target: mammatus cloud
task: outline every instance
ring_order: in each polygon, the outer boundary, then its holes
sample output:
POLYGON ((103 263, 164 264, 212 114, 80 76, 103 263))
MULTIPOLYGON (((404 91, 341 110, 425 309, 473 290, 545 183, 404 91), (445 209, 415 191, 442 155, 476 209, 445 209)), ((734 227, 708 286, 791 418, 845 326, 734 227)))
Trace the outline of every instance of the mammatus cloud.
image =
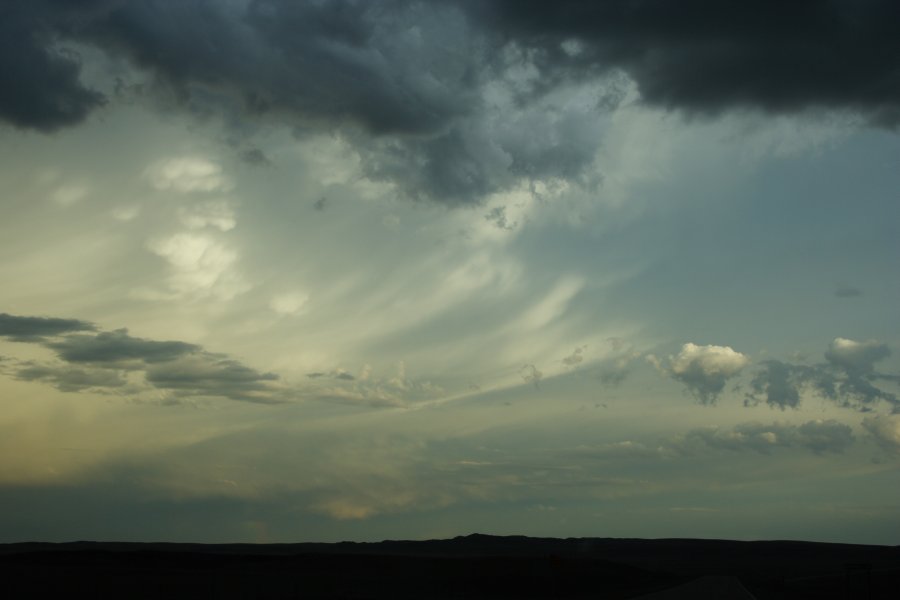
POLYGON ((71 332, 86 331, 93 331, 97 328, 92 324, 81 320, 39 317, 28 317, 16 316, 5 313, 0 313, 0 336, 4 336, 16 341, 39 341, 46 336, 54 336, 71 332))
POLYGON ((686 385, 691 392, 702 404, 713 404, 725 386, 727 380, 737 375, 751 361, 748 357, 727 346, 719 346, 711 345, 701 346, 691 343, 683 344, 681 351, 676 356, 670 356, 668 365, 661 368, 670 376, 686 385))
POLYGON ((874 372, 875 363, 891 355, 887 345, 876 340, 861 342, 843 338, 835 338, 825 353, 826 363, 814 365, 791 364, 775 360, 765 361, 751 381, 745 404, 757 404, 764 401, 770 406, 783 409, 799 407, 802 393, 806 391, 844 406, 864 411, 870 410, 879 401, 889 403, 896 411, 900 404, 895 394, 877 387, 872 381, 891 377, 874 372))
POLYGON ((828 452, 840 453, 852 444, 854 439, 851 428, 847 425, 834 420, 813 420, 798 426, 787 424, 773 423, 769 425, 758 423, 745 423, 737 425, 729 430, 716 427, 695 429, 673 440, 671 446, 676 452, 690 454, 711 450, 742 451, 751 451, 767 454, 777 448, 798 447, 805 448, 817 454, 828 452))

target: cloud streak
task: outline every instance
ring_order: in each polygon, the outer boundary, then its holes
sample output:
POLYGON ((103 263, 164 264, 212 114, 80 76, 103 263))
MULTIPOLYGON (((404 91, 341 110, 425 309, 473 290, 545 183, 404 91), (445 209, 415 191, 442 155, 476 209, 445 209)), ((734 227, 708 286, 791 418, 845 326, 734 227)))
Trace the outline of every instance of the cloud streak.
POLYGON ((54 336, 66 333, 97 330, 95 326, 89 322, 73 319, 52 318, 44 317, 28 317, 16 316, 5 313, 0 313, 0 336, 4 336, 16 341, 40 341, 46 336, 54 336))
POLYGON ((280 382, 276 374, 257 371, 226 355, 208 352, 199 345, 178 341, 157 341, 131 336, 126 329, 81 334, 84 330, 97 331, 91 323, 73 319, 20 317, 4 314, 0 317, 1 333, 15 340, 39 344, 56 353, 57 362, 16 361, 7 369, 16 379, 46 383, 64 392, 87 391, 139 396, 149 390, 164 391, 171 400, 215 397, 262 403, 282 402, 294 396, 280 382))
POLYGON ((841 453, 853 443, 854 439, 851 428, 847 425, 834 420, 814 420, 798 425, 783 424, 775 422, 769 425, 754 422, 739 424, 729 430, 716 427, 694 429, 682 436, 673 440, 671 447, 676 451, 683 454, 691 454, 710 450, 740 452, 751 451, 767 455, 777 448, 801 447, 811 451, 816 454, 833 453, 841 453))

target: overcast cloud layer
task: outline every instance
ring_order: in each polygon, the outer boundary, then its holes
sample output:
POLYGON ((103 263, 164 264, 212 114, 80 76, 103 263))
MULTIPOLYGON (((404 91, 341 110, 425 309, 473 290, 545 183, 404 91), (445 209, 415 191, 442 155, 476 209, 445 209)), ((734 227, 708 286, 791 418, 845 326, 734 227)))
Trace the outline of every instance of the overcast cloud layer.
POLYGON ((0 3, 0 492, 0 541, 86 539, 280 541, 441 537, 480 532, 564 536, 791 538, 896 544, 900 434, 900 281, 897 276, 900 80, 897 3, 884 1, 692 2, 241 0, 225 1, 13 0, 0 3))

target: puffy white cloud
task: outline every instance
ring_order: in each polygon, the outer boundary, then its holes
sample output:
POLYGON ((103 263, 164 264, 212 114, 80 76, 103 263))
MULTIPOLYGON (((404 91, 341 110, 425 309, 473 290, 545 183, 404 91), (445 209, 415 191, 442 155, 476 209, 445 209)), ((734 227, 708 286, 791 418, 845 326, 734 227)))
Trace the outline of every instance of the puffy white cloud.
POLYGON ((835 338, 825 354, 826 359, 832 364, 849 372, 866 373, 873 371, 874 363, 890 356, 890 351, 886 344, 875 340, 860 342, 844 338, 835 338))
POLYGON ((221 166, 203 157, 190 156, 172 158, 158 162, 147 169, 145 175, 153 187, 162 191, 173 191, 181 193, 204 192, 227 192, 233 189, 234 185, 230 178, 224 174, 221 166))
POLYGON ((702 346, 687 342, 676 356, 670 356, 668 372, 672 377, 684 383, 693 394, 702 402, 706 404, 714 402, 723 389, 728 379, 736 375, 750 363, 750 359, 743 354, 734 350, 730 347, 710 345, 702 346))

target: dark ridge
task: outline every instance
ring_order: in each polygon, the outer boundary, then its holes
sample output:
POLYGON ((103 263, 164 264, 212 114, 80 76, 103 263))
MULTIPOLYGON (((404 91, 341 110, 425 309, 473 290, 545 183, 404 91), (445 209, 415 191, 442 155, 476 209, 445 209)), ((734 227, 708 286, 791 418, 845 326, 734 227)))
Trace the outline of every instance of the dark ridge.
POLYGON ((698 593, 715 593, 709 597, 730 598, 731 590, 760 599, 805 598, 838 598, 893 599, 900 586, 900 547, 785 541, 736 542, 727 540, 574 538, 562 539, 472 534, 447 540, 277 544, 197 544, 113 542, 23 543, 0 545, 0 571, 8 598, 59 596, 77 589, 95 597, 176 598, 634 598, 665 591, 661 598, 696 597, 698 593))

